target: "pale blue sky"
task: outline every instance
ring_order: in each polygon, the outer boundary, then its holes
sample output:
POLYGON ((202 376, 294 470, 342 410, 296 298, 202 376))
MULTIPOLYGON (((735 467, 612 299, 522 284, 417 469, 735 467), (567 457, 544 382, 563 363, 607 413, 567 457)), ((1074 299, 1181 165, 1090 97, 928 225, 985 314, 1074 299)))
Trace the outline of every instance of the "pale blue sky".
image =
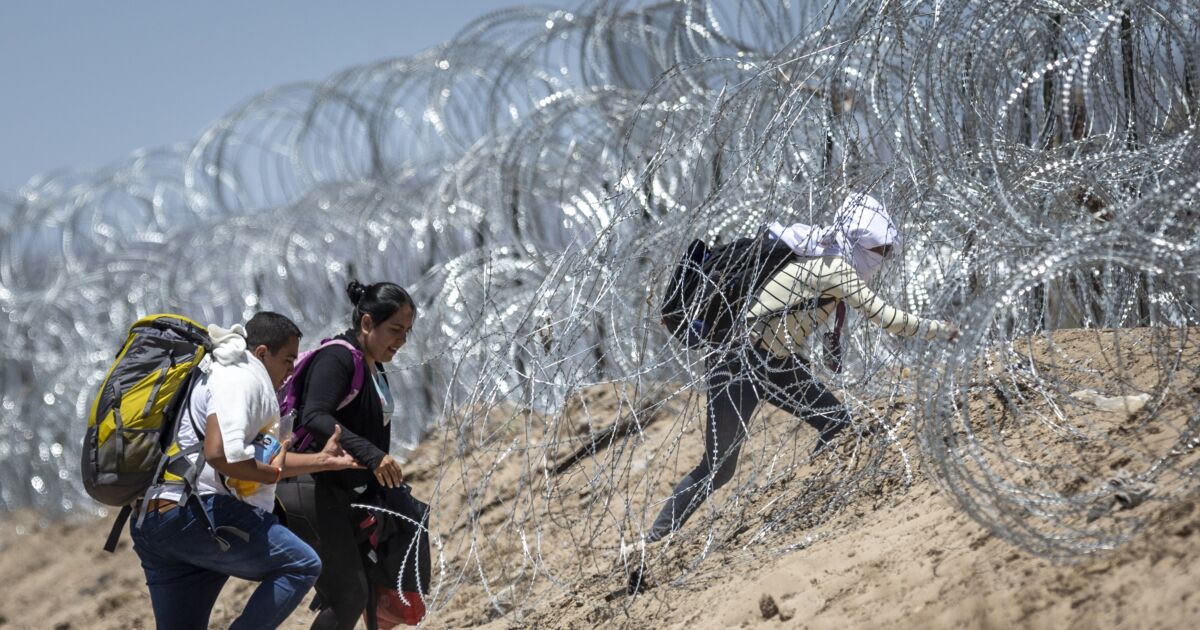
MULTIPOLYGON (((257 93, 288 82, 322 79, 342 69, 379 59, 412 54, 448 40, 471 20, 493 11, 534 2, 511 0, 359 0, 351 2, 304 0, 103 1, 2 0, 0 10, 0 190, 13 191, 34 174, 60 168, 95 169, 121 160, 136 148, 162 146, 195 138, 203 128, 257 93)), ((537 4, 575 4, 543 1, 537 4)))

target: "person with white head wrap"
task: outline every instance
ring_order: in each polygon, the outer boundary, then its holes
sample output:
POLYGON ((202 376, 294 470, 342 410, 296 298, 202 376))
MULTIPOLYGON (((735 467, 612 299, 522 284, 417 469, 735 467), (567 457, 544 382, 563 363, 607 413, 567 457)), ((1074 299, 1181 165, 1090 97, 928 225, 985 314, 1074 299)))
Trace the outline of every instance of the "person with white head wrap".
POLYGON ((786 266, 769 281, 748 313, 748 319, 752 321, 751 336, 777 357, 781 358, 802 352, 808 336, 834 313, 839 300, 890 333, 905 336, 921 336, 930 340, 951 335, 954 329, 939 321, 921 318, 890 306, 866 285, 880 270, 885 259, 902 246, 902 236, 881 202, 869 195, 857 193, 850 195, 839 208, 832 227, 817 227, 798 224, 786 228, 775 222, 768 230, 794 251, 799 258, 786 266), (795 309, 795 305, 806 304, 814 300, 821 304, 814 309, 795 309))
MULTIPOLYGON (((851 423, 849 414, 837 397, 814 377, 801 350, 810 333, 826 321, 842 302, 891 333, 931 338, 953 335, 954 328, 940 322, 919 318, 889 306, 865 284, 877 275, 886 257, 902 245, 902 236, 881 202, 868 194, 853 193, 842 203, 831 226, 768 224, 767 233, 792 249, 796 257, 768 281, 747 314, 751 344, 731 349, 722 355, 710 357, 707 367, 708 427, 705 432, 706 452, 699 465, 679 482, 644 538, 645 543, 653 542, 680 528, 706 498, 732 478, 751 415, 762 398, 804 420, 820 432, 813 454, 821 453, 836 435, 851 423)), ((630 589, 640 588, 632 579, 630 589)), ((634 573, 640 585, 641 573, 634 573)))
POLYGON ((789 246, 799 257, 812 258, 827 256, 839 256, 848 257, 853 267, 864 280, 870 281, 881 268, 884 256, 875 249, 882 247, 898 249, 902 240, 898 230, 882 204, 874 197, 861 193, 854 193, 847 197, 836 214, 834 224, 827 227, 796 224, 785 228, 777 222, 771 224, 768 228, 771 234, 789 246))

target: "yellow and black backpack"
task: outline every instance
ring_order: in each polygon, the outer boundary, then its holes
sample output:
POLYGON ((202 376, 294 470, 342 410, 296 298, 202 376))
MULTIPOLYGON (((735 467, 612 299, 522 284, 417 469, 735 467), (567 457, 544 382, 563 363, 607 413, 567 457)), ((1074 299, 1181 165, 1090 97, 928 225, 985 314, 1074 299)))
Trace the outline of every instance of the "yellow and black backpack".
POLYGON ((192 386, 198 377, 200 362, 211 349, 211 340, 203 327, 188 318, 169 313, 143 317, 131 326, 126 340, 101 385, 91 408, 81 456, 81 469, 84 485, 89 495, 99 503, 122 508, 105 547, 109 551, 114 551, 121 530, 133 509, 139 506, 146 491, 164 478, 183 485, 185 504, 203 465, 203 456, 192 466, 187 456, 203 447, 199 444, 183 452, 176 443, 178 424, 186 409, 192 386))

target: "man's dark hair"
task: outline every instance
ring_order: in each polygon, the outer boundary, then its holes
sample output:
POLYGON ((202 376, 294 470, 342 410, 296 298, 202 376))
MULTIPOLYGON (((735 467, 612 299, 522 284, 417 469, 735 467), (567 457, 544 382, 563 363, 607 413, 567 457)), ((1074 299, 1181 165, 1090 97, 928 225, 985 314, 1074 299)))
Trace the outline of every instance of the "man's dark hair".
POLYGON ((253 316, 245 325, 247 333, 247 347, 252 350, 261 345, 266 347, 270 353, 275 354, 293 337, 298 339, 302 337, 302 333, 296 324, 286 316, 274 312, 260 311, 253 316))

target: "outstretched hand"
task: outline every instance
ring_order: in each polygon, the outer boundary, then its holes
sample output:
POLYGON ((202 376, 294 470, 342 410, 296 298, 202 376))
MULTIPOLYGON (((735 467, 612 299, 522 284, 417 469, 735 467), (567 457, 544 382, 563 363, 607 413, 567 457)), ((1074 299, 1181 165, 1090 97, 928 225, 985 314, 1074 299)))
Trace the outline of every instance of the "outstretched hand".
POLYGON ((334 432, 326 442, 324 447, 319 453, 321 464, 328 470, 359 469, 365 468, 357 460, 343 449, 340 444, 341 426, 336 424, 334 432))
POLYGON ((398 462, 390 455, 386 455, 375 469, 374 473, 379 483, 385 487, 390 488, 400 487, 403 483, 403 475, 402 470, 398 462))

